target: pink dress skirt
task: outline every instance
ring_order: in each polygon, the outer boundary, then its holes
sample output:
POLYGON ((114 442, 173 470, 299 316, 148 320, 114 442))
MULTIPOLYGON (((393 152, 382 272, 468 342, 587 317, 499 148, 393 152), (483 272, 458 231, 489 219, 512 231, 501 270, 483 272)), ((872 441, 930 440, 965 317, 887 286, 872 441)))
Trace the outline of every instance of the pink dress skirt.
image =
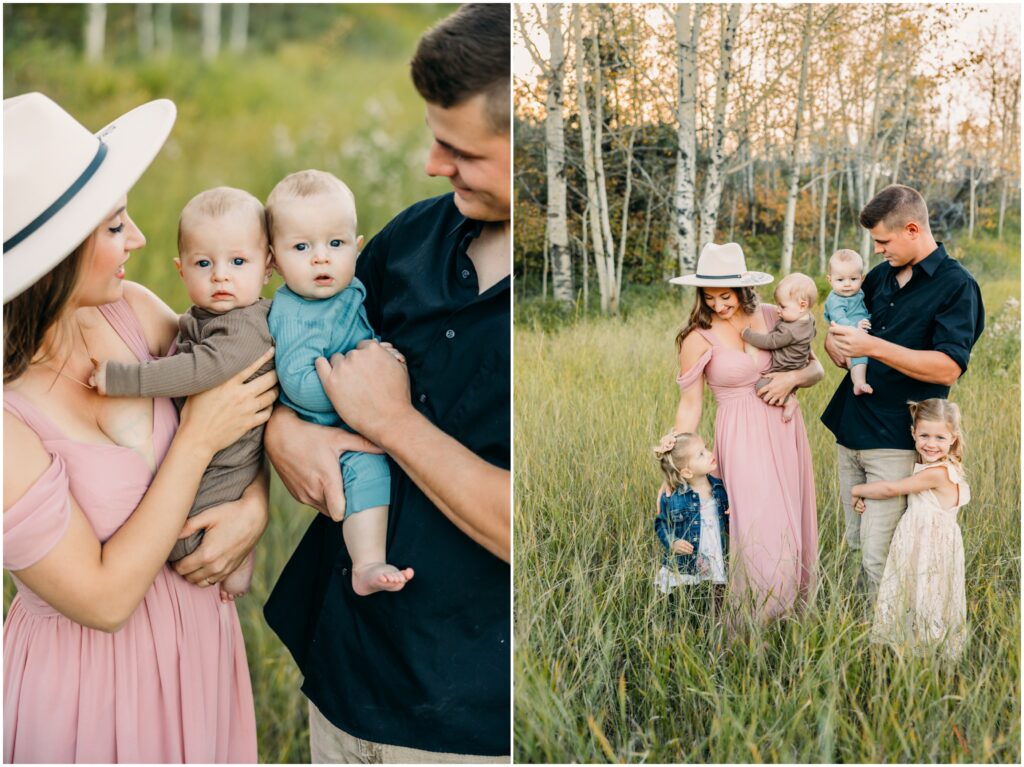
MULTIPOLYGON (((790 611, 800 598, 812 599, 816 579, 817 545, 816 501, 810 447, 799 407, 789 424, 782 421, 783 408, 768 405, 756 395, 755 384, 771 363, 770 353, 759 349, 756 357, 723 344, 712 330, 697 330, 712 346, 677 381, 683 391, 705 377, 716 399, 715 456, 730 502, 730 602, 749 605, 758 617, 774 617, 790 611)), ((776 323, 776 312, 772 306, 760 307, 769 331, 776 323)))
MULTIPOLYGON (((234 604, 221 604, 217 588, 194 587, 165 565, 125 626, 113 634, 87 628, 58 613, 14 576, 18 591, 4 624, 4 762, 68 763, 169 762, 255 762, 257 757, 254 707, 242 633, 234 604)), ((128 447, 72 441, 38 408, 16 392, 4 392, 5 415, 22 420, 38 434, 53 463, 4 516, 4 567, 16 572, 38 562, 59 542, 70 520, 69 494, 76 500, 101 541, 107 540, 131 516, 154 476, 140 455, 128 447)), ((104 316, 140 360, 151 359, 138 320, 125 301, 101 307, 104 316)), ((153 404, 153 442, 158 463, 163 460, 177 427, 177 413, 169 399, 154 399, 153 404)))

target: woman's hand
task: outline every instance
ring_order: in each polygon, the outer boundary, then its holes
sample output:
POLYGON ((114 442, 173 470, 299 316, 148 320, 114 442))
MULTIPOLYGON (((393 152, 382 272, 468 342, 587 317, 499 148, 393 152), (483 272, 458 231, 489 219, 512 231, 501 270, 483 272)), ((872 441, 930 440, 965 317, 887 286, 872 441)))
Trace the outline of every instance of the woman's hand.
POLYGON ((693 545, 688 541, 684 539, 678 539, 672 542, 672 553, 677 554, 688 555, 693 553, 694 549, 693 545))
POLYGON ((765 372, 762 377, 770 379, 757 393, 768 405, 782 405, 790 394, 796 389, 798 384, 796 371, 765 372))
POLYGON ((274 413, 265 431, 264 443, 267 454, 290 494, 298 501, 313 508, 339 522, 344 519, 345 499, 339 458, 343 452, 356 451, 378 454, 384 452, 361 436, 342 429, 321 426, 303 421, 289 408, 280 406, 274 409, 274 413))
POLYGON ((219 582, 241 565, 255 546, 265 530, 268 519, 268 499, 265 477, 261 476, 252 483, 239 500, 209 508, 188 519, 179 538, 184 538, 201 529, 206 530, 198 548, 191 554, 174 563, 173 567, 177 573, 193 584, 208 586, 219 582))
POLYGON ((267 422, 271 414, 271 407, 277 396, 277 376, 275 371, 271 371, 247 383, 243 382, 258 371, 261 366, 273 358, 274 351, 272 347, 254 363, 224 383, 207 391, 189 398, 182 412, 178 435, 190 440, 196 448, 207 451, 210 456, 238 440, 249 430, 267 422))

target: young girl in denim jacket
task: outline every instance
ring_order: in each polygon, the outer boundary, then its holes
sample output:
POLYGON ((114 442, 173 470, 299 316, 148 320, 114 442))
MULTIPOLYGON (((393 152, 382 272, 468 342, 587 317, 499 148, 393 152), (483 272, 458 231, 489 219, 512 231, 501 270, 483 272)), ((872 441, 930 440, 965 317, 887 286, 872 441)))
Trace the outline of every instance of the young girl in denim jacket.
POLYGON ((722 481, 709 473, 717 469, 716 459, 699 435, 688 433, 669 433, 654 450, 664 475, 665 485, 658 497, 658 512, 654 524, 655 531, 665 550, 663 562, 655 581, 657 588, 667 594, 675 587, 710 581, 715 584, 716 600, 720 599, 727 577, 726 559, 728 547, 728 498, 722 481))

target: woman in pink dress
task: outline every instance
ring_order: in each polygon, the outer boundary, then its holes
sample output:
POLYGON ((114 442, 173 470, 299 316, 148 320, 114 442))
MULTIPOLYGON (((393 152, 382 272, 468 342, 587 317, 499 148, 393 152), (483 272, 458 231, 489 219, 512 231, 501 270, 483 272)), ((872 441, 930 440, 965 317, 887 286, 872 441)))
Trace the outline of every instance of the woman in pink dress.
MULTIPOLYGON (((248 550, 182 564, 187 579, 165 564, 212 454, 269 417, 276 379, 272 374, 242 383, 264 360, 230 382, 189 400, 179 420, 170 400, 101 398, 88 385, 92 357, 144 361, 166 353, 176 333, 176 316, 150 292, 124 280, 124 263, 146 240, 127 213, 127 192, 156 155, 174 123, 175 105, 163 99, 134 109, 94 136, 47 97, 35 93, 4 100, 4 228, 4 561, 18 588, 4 627, 4 760, 8 762, 255 762, 255 717, 243 641, 234 603, 223 603, 214 584, 243 559, 248 550)), ((257 481, 235 508, 266 508, 266 484, 257 481)))
POLYGON ((785 422, 781 405, 793 390, 818 383, 824 372, 815 358, 804 370, 769 374, 773 380, 756 393, 755 384, 771 363, 770 353, 746 344, 740 335, 745 328, 764 333, 778 322, 777 307, 759 304, 753 287, 773 281, 769 274, 747 271, 739 244, 708 244, 702 250, 696 274, 673 278, 673 283, 697 286, 697 296, 689 320, 678 335, 680 400, 675 421, 675 432, 696 432, 701 419, 704 380, 710 385, 716 401, 715 457, 730 499, 730 604, 747 608, 758 618, 776 617, 790 611, 799 599, 811 600, 815 586, 817 553, 817 529, 815 492, 808 439, 799 407, 791 421, 785 422))

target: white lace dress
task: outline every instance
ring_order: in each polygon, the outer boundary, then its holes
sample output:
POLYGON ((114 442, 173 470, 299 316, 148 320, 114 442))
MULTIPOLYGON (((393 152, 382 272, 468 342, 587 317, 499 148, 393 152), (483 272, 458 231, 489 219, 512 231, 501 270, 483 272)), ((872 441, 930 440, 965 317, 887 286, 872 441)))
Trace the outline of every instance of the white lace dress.
POLYGON ((953 465, 943 462, 936 464, 915 464, 914 473, 939 466, 945 467, 949 478, 958 488, 958 500, 955 506, 945 509, 941 507, 934 492, 930 490, 908 496, 908 506, 895 531, 880 584, 870 640, 908 648, 916 654, 926 654, 935 650, 954 661, 961 655, 966 638, 965 563, 961 530, 957 522, 957 511, 970 500, 970 488, 953 465))

